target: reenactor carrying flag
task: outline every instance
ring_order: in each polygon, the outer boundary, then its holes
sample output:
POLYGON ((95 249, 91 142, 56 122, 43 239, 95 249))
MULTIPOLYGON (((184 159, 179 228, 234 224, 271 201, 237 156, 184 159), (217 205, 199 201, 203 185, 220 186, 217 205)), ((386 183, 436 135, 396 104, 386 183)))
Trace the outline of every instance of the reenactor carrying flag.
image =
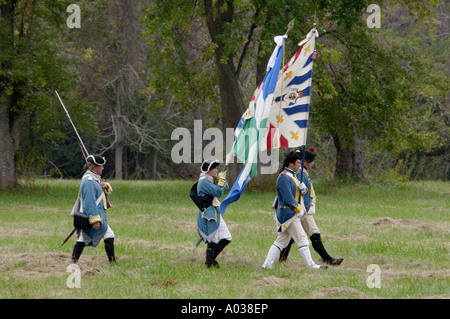
POLYGON ((193 185, 190 195, 199 208, 197 219, 198 232, 202 240, 207 244, 205 265, 209 268, 212 266, 219 267, 216 258, 225 247, 231 242, 232 238, 231 234, 228 229, 224 219, 220 212, 220 203, 218 199, 229 187, 226 181, 226 171, 218 173, 219 160, 211 161, 207 160, 202 163, 200 177, 197 183, 193 185))
MULTIPOLYGON (((312 147, 305 151, 305 161, 303 164, 303 170, 299 169, 296 174, 299 181, 305 184, 307 188, 306 194, 302 194, 302 202, 305 208, 306 212, 301 219, 302 225, 307 235, 311 241, 314 249, 321 257, 322 261, 330 265, 336 266, 341 264, 344 258, 334 258, 328 254, 321 240, 320 230, 316 224, 314 217, 315 211, 316 197, 313 185, 308 173, 314 165, 314 161, 316 156, 315 149, 312 147)), ((290 248, 294 241, 292 238, 287 247, 283 249, 279 258, 280 262, 286 260, 289 254, 290 248)))
POLYGON ((298 246, 300 254, 308 268, 317 269, 328 267, 315 264, 312 259, 309 247, 309 241, 301 223, 301 217, 306 213, 300 203, 300 193, 305 194, 307 190, 306 185, 298 180, 295 174, 301 166, 302 156, 299 151, 292 151, 287 154, 284 160, 283 166, 277 180, 276 185, 277 196, 276 211, 277 238, 270 248, 267 256, 261 268, 273 268, 275 262, 278 258, 281 252, 288 244, 292 237, 298 246))

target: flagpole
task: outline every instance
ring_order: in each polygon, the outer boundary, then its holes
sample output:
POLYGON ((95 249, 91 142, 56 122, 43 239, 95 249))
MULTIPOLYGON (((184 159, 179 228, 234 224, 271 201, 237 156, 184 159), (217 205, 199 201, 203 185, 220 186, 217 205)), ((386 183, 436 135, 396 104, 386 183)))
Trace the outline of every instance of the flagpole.
MULTIPOLYGON (((285 35, 289 35, 288 34, 292 29, 294 27, 295 19, 291 20, 288 24, 288 27, 285 33, 285 35)), ((282 64, 283 68, 285 65, 284 60, 285 62, 285 52, 284 48, 285 50, 284 44, 285 46, 285 40, 283 40, 283 55, 282 64)))

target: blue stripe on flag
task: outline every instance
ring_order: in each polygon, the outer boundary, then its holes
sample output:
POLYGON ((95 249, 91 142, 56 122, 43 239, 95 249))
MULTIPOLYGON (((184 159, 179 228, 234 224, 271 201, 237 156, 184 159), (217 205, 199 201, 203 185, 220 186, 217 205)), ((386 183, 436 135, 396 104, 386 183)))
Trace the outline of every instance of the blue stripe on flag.
MULTIPOLYGON (((264 102, 269 95, 274 93, 276 85, 278 80, 279 70, 275 72, 271 72, 273 68, 269 70, 264 79, 263 82, 262 90, 264 102)), ((282 53, 282 47, 280 47, 278 52, 277 59, 274 65, 274 67, 278 65, 281 67, 281 57, 280 60, 279 62, 278 59, 280 55, 280 50, 282 53)))
POLYGON ((310 56, 309 54, 308 60, 307 60, 302 68, 304 68, 308 65, 313 62, 312 56, 314 55, 312 53, 310 56))
POLYGON ((294 77, 291 82, 289 82, 288 86, 292 85, 301 84, 306 81, 312 77, 312 70, 309 71, 303 75, 294 77))
POLYGON ((243 120, 242 116, 236 128, 235 133, 235 140, 239 134, 239 133, 242 128, 244 123, 244 118, 243 120))
POLYGON ((294 121, 299 128, 307 128, 308 124, 308 120, 296 120, 298 121, 294 121))
POLYGON ((301 112, 309 112, 309 104, 301 104, 303 105, 298 105, 291 108, 283 108, 283 110, 287 113, 285 114, 292 115, 301 112))
POLYGON ((310 96, 311 90, 311 86, 309 86, 304 89, 302 91, 303 95, 302 93, 302 97, 310 96))

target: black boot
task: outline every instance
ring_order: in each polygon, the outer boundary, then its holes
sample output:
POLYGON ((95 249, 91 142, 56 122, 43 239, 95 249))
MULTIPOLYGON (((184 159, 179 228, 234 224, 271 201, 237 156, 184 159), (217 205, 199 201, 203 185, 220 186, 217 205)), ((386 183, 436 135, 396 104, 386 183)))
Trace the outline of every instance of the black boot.
POLYGON ((337 265, 341 264, 344 258, 340 258, 336 259, 330 256, 325 249, 321 240, 321 238, 320 233, 314 233, 310 238, 314 249, 321 257, 324 262, 331 265, 337 265))
POLYGON ((215 254, 214 259, 218 258, 217 257, 221 252, 231 241, 226 239, 221 239, 217 245, 215 249, 215 254))
POLYGON ((86 246, 84 242, 76 242, 76 243, 74 246, 72 254, 72 258, 71 259, 73 263, 77 263, 82 253, 85 246, 86 246))
POLYGON ((209 268, 212 266, 218 266, 217 262, 215 261, 216 251, 218 244, 211 242, 207 244, 206 254, 206 258, 205 265, 209 268))
POLYGON ((279 262, 281 262, 286 261, 290 251, 291 246, 294 242, 295 241, 291 238, 290 242, 289 243, 281 252, 279 258, 279 262))
POLYGON ((221 252, 231 241, 226 239, 221 239, 214 249, 214 261, 213 259, 212 265, 216 267, 216 268, 220 268, 220 267, 219 263, 215 260, 217 257, 221 252))
POLYGON ((109 238, 104 240, 105 246, 105 250, 107 254, 109 262, 111 263, 115 263, 116 262, 114 248, 114 238, 109 238))

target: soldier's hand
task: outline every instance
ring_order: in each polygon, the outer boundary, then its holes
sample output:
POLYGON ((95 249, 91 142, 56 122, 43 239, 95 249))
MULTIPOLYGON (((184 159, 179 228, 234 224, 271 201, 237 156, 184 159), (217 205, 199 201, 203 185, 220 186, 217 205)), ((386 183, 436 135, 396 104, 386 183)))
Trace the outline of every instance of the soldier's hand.
POLYGON ((302 195, 307 194, 305 193, 309 190, 308 189, 304 183, 302 182, 299 186, 300 192, 301 190, 302 195))
POLYGON ((102 182, 104 181, 100 182, 101 187, 106 194, 108 195, 112 192, 112 188, 110 184, 106 182, 102 182))
POLYGON ((226 172, 221 172, 220 174, 219 172, 215 178, 216 183, 220 186, 222 186, 226 184, 226 172))
POLYGON ((302 206, 300 213, 298 214, 301 219, 303 218, 305 214, 305 211, 302 206))
POLYGON ((219 180, 220 179, 226 180, 226 172, 227 171, 218 173, 219 180))

